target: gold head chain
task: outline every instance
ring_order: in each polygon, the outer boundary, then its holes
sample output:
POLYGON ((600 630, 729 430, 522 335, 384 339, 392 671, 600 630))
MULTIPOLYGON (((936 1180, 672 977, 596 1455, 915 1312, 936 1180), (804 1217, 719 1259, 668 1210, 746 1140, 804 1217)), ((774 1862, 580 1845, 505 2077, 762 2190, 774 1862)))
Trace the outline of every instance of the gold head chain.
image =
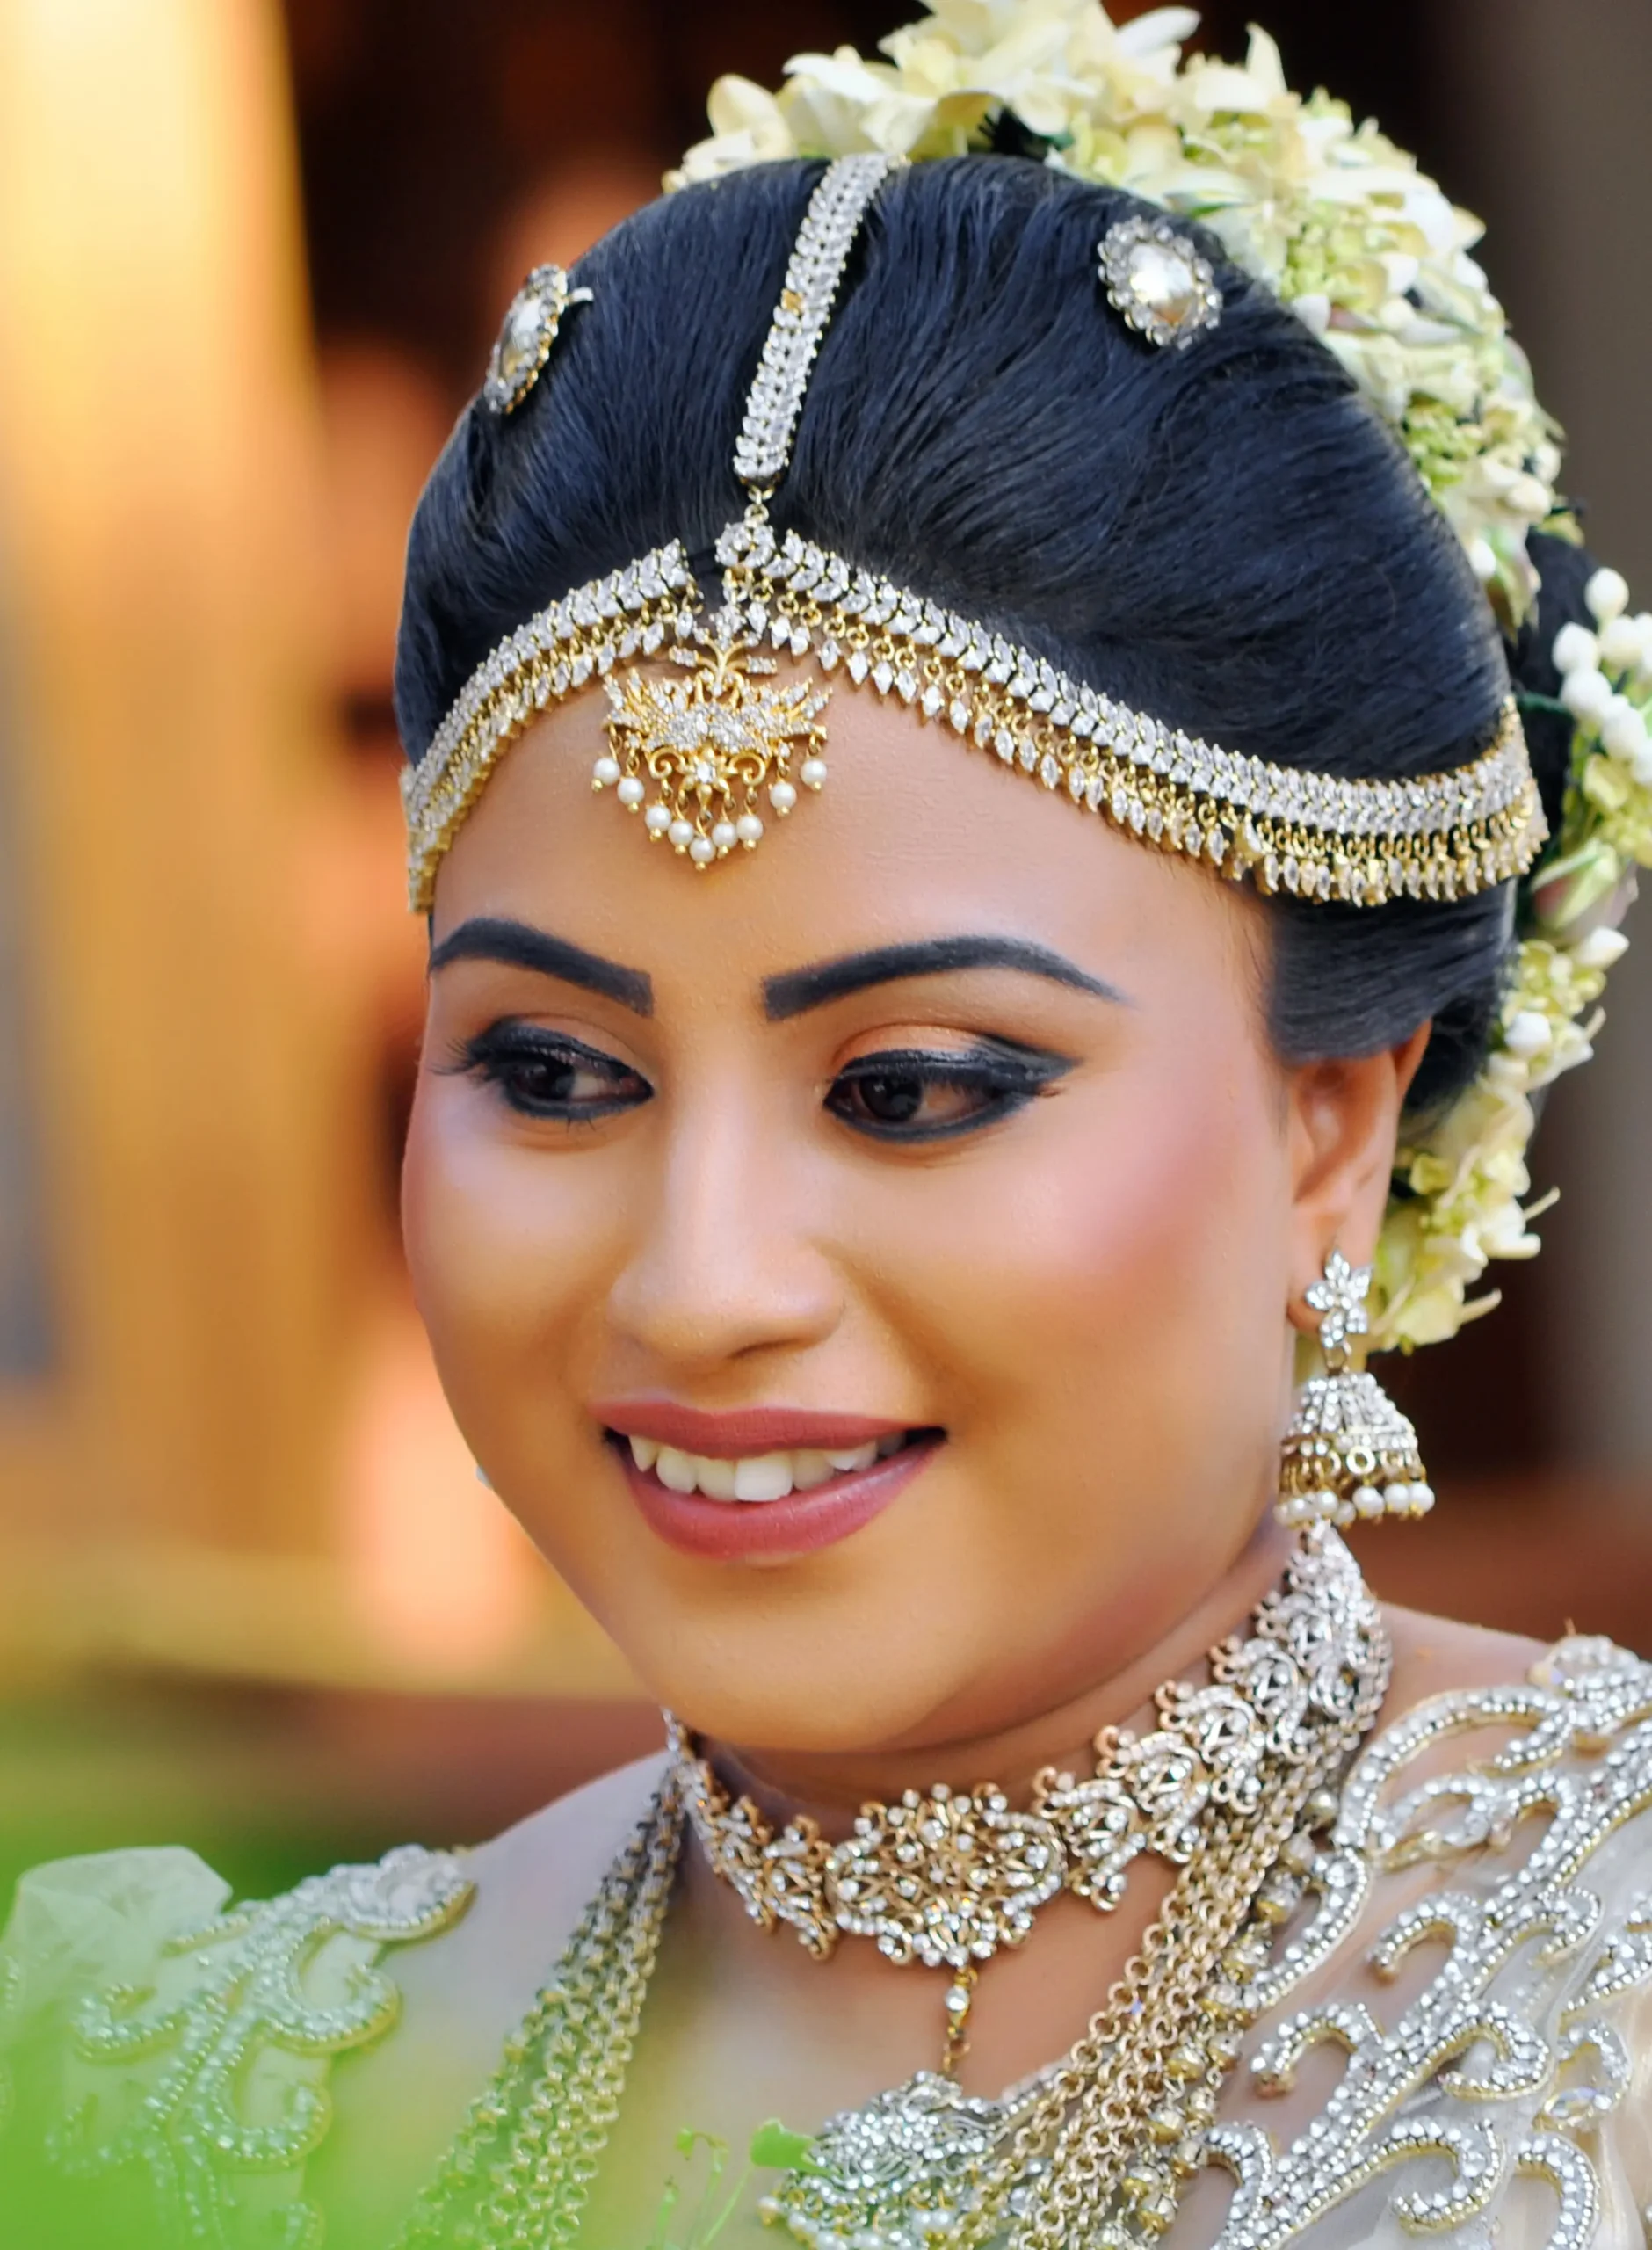
MULTIPOLYGON (((1364 906, 1402 896, 1455 900, 1525 873, 1547 835, 1517 711, 1510 700, 1490 747, 1460 770, 1401 780, 1347 780, 1234 754, 1128 708, 981 625, 793 534, 776 538, 768 504, 786 470, 813 366, 865 214, 897 159, 857 154, 830 163, 811 197, 745 410, 734 465, 750 502, 717 542, 723 602, 708 618, 683 545, 677 541, 554 601, 495 649, 468 681, 404 784, 412 907, 429 911, 437 868, 506 748, 544 711, 600 680, 608 695, 607 742, 591 780, 699 873, 759 844, 768 818, 783 818, 826 780, 824 715, 837 679, 892 698, 1123 831, 1274 893, 1364 906), (777 678, 777 657, 813 660, 818 674, 777 678)), ((1100 276, 1114 305, 1127 286, 1153 300, 1131 323, 1154 345, 1186 349, 1221 316, 1209 264, 1167 223, 1144 244, 1127 220, 1100 243, 1100 276)), ((531 388, 574 294, 539 272, 507 316, 515 408, 531 388)))

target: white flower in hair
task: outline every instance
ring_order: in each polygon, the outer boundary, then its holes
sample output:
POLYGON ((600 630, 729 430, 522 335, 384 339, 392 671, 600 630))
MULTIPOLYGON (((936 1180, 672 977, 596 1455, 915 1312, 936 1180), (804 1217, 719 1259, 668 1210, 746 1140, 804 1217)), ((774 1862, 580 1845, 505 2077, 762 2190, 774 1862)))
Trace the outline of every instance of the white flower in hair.
POLYGON ((793 57, 778 95, 738 77, 719 80, 709 102, 713 135, 691 149, 668 185, 687 185, 766 160, 875 150, 920 160, 983 147, 996 120, 1007 112, 1049 144, 1048 163, 1084 179, 1115 185, 1210 228, 1237 265, 1265 283, 1334 353, 1399 435, 1510 623, 1525 615, 1535 588, 1525 535, 1555 512, 1559 459, 1553 426, 1534 397, 1529 368, 1471 251, 1482 229, 1376 128, 1320 92, 1306 99, 1290 91, 1274 40, 1254 27, 1243 66, 1182 54, 1199 19, 1189 8, 1159 8, 1119 27, 1094 0, 938 0, 928 15, 884 39, 879 61, 849 49, 793 57))
POLYGON ((1535 1122, 1532 1096, 1591 1056, 1606 976, 1628 947, 1618 925, 1634 895, 1636 867, 1652 862, 1652 634, 1627 613, 1628 588, 1619 572, 1603 569, 1590 578, 1584 595, 1598 630, 1570 622, 1556 634, 1552 652, 1561 686, 1556 707, 1574 721, 1571 778, 1559 836, 1529 882, 1531 933, 1521 942, 1489 1060, 1479 1078, 1434 1129, 1400 1150, 1395 1192, 1378 1252, 1373 1345, 1409 1347, 1441 1339, 1497 1299, 1467 1299, 1492 1259, 1530 1258, 1540 1245, 1529 1223, 1543 1206, 1525 1201, 1532 1188, 1525 1156, 1535 1122))
MULTIPOLYGON (((1242 66, 1183 54, 1198 14, 1171 6, 1116 26, 1096 0, 935 0, 927 16, 885 38, 877 61, 850 49, 793 58, 778 95, 740 79, 721 79, 711 96, 712 136, 692 149, 667 186, 693 184, 762 161, 873 150, 918 160, 982 149, 1006 114, 1047 143, 1047 163, 1082 179, 1117 186, 1214 232, 1235 264, 1266 285, 1340 362, 1400 438, 1507 628, 1527 616, 1538 582, 1525 544, 1534 526, 1576 535, 1555 492, 1561 455, 1525 359, 1472 250, 1483 230, 1383 134, 1322 92, 1303 99, 1288 88, 1276 43, 1254 26, 1242 66)), ((1523 892, 1524 932, 1484 1070, 1440 1120, 1404 1143, 1375 1260, 1369 1335, 1373 1348, 1409 1347, 1447 1338, 1496 1297, 1469 1298, 1493 1259, 1527 1259, 1538 1250, 1526 1153, 1534 1125, 1533 1094, 1588 1056, 1637 866, 1652 866, 1652 615, 1628 613, 1628 588, 1617 572, 1599 570, 1586 588, 1596 629, 1568 625, 1554 644, 1561 689, 1552 708, 1573 725, 1572 769, 1558 837, 1523 892)))

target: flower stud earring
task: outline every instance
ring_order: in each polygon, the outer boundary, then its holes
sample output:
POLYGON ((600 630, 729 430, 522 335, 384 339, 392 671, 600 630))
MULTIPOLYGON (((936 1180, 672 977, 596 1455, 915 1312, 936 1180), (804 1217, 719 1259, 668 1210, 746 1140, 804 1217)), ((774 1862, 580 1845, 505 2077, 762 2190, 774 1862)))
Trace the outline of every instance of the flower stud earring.
POLYGON ((1354 1366, 1352 1339, 1367 1333, 1371 1267, 1354 1267, 1338 1249, 1332 1248, 1321 1278, 1305 1291, 1306 1302, 1319 1317, 1318 1342, 1325 1369, 1304 1383, 1283 1447, 1277 1518, 1290 1528, 1323 1521, 1341 1525, 1386 1515, 1420 1517, 1434 1505, 1413 1426, 1369 1373, 1354 1366))

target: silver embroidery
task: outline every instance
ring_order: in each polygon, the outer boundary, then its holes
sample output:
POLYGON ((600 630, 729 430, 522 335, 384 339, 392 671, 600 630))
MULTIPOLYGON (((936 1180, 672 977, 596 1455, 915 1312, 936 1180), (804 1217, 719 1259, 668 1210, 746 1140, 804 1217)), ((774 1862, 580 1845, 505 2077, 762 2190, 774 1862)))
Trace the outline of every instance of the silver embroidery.
MULTIPOLYGON (((1209 2131, 1206 2154, 1235 2173, 1237 2190, 1215 2250, 1286 2250, 1369 2183, 1399 2173, 1390 2205, 1408 2232, 1494 2228, 1503 2194, 1517 2176, 1546 2181, 1556 2198, 1547 2250, 1585 2250, 1598 2227, 1601 2190, 1587 2139, 1612 2114, 1630 2080, 1630 2058, 1603 2009, 1652 1975, 1652 1890, 1629 1896, 1609 1916, 1583 1879, 1595 1854, 1652 1802, 1652 1667, 1600 1640, 1562 1642, 1528 1685, 1446 1694, 1416 1708, 1370 1744, 1349 1777, 1330 1842, 1302 1872, 1313 1916, 1235 1995, 1245 2014, 1272 2013, 1350 1940, 1382 1874, 1508 1850, 1525 1821, 1547 1823, 1525 1860, 1482 1887, 1437 1890, 1392 1918, 1369 1952, 1379 1975, 1395 1977, 1418 1946, 1444 1941, 1446 1956, 1424 1991, 1385 2026, 1369 2007, 1337 1998, 1276 2021, 1251 2064, 1257 2094, 1285 2093, 1308 2050, 1331 2043, 1348 2057, 1339 2086, 1306 2129, 1281 2151, 1258 2122, 1222 2122, 1209 2131), (1491 1757, 1402 1789, 1414 1762, 1453 1735, 1512 1727, 1514 1738, 1491 1757)), ((950 2082, 928 2073, 830 2122, 820 2145, 830 2184, 797 2175, 772 2205, 805 2241, 851 2239, 844 2218, 875 2209, 866 2250, 925 2250, 924 2225, 909 2237, 906 2215, 962 2225, 970 2173, 1021 2123, 1038 2082, 996 2103, 965 2096, 950 2082)), ((1031 2205, 1033 2181, 1010 2215, 1031 2205)))
MULTIPOLYGON (((249 2122, 243 2098, 257 2058, 272 2047, 301 2057, 327 2058, 364 2044, 389 2029, 400 2008, 397 1987, 375 1968, 353 1971, 345 2000, 332 2007, 315 2004, 304 1989, 309 1968, 328 1940, 340 1934, 385 1946, 432 1936, 463 1913, 473 1888, 453 1856, 404 1846, 372 1866, 344 1867, 308 1880, 285 1897, 230 1913, 167 1942, 163 1960, 194 1955, 199 1973, 181 2005, 160 2007, 153 1988, 118 1988, 90 1997, 78 2010, 71 2030, 74 2047, 86 2060, 117 2065, 153 2057, 159 2067, 141 2101, 120 2130, 95 2137, 87 2110, 70 2116, 52 2136, 48 2152, 68 2176, 88 2178, 134 2167, 148 2174, 166 2223, 192 2241, 214 2246, 237 2241, 237 2185, 249 2176, 301 2166, 324 2138, 330 2108, 324 2091, 298 2083, 277 2123, 249 2122)), ((301 2203, 290 2214, 286 2241, 319 2240, 319 2219, 301 2203)))
MULTIPOLYGON (((1206 2145, 1238 2183, 1217 2250, 1286 2250, 1368 2183, 1396 2174, 1390 2204, 1404 2227, 1490 2243, 1506 2188, 1518 2176, 1546 2181, 1554 2198, 1548 2250, 1585 2250, 1598 2230, 1602 2200, 1590 2143, 1627 2089, 1631 2060, 1607 2012, 1652 1976, 1652 1886, 1604 1900, 1590 1881, 1592 1860, 1624 1825, 1652 1808, 1652 1667, 1599 1640, 1562 1642, 1528 1685, 1452 1693, 1417 1707, 1372 1742, 1349 1779, 1331 1840, 1303 1874, 1314 1915, 1251 1979, 1245 2000, 1271 2013, 1348 1942, 1380 1876, 1420 1862, 1473 1862, 1476 1886, 1447 1884, 1392 1917, 1369 1953, 1380 1974, 1394 1975, 1426 1944, 1444 1949, 1426 1986, 1386 2024, 1374 2008, 1337 1998, 1275 2021, 1251 2067, 1257 2093, 1283 2088, 1309 2049, 1332 2043, 1348 2057, 1339 2085, 1308 2127, 1283 2148, 1255 2121, 1217 2123, 1206 2145), (1404 1788, 1415 1762, 1451 1738, 1489 1728, 1513 1734, 1496 1753, 1404 1788), (1513 1865, 1489 1876, 1489 1862, 1507 1848, 1513 1865)), ((375 1868, 343 1869, 175 1941, 169 1952, 198 1955, 202 1975, 170 2014, 141 1993, 106 1993, 81 2010, 74 2038, 83 2056, 120 2063, 152 2056, 159 2067, 138 2113, 120 2134, 99 2142, 72 2118, 56 2138, 59 2160, 81 2173, 141 2166, 204 2244, 237 2242, 238 2184, 252 2171, 299 2167, 325 2130, 325 2094, 302 2087, 279 2124, 249 2124, 237 2108, 247 2062, 266 2046, 322 2058, 361 2043, 394 2021, 395 1992, 379 1971, 364 1971, 338 2008, 306 2003, 304 1966, 334 1931, 387 1944, 431 1934, 461 1912, 469 1889, 453 1859, 408 1849, 375 1868)), ((833 2123, 833 2154, 880 2204, 917 2184, 932 2210, 1037 2095, 1038 2079, 1002 2103, 972 2100, 927 2073, 833 2123)), ((298 2201, 285 2239, 299 2244, 314 2215, 298 2201)))
POLYGON ((1325 1903, 1313 1927, 1261 1980, 1270 2007, 1333 1953, 1357 1919, 1380 1872, 1509 1847, 1522 1819, 1547 1812, 1549 1823, 1526 1858, 1485 1891, 1443 1890, 1408 1907, 1384 1929, 1369 1956, 1379 1974, 1393 1977, 1420 1942, 1445 1941, 1446 1958, 1422 1992, 1385 2029, 1363 2007, 1328 2002, 1277 2024, 1251 2065, 1258 2091, 1284 2091, 1308 2046, 1331 2040, 1349 2051, 1344 2077, 1311 2126, 1281 2153, 1257 2123, 1221 2123, 1210 2135, 1211 2153, 1233 2168, 1240 2183, 1220 2250, 1281 2250, 1371 2180, 1431 2154, 1452 2167, 1447 2183, 1401 2192, 1393 2207, 1407 2228, 1442 2230, 1487 2214, 1512 2173, 1547 2179, 1560 2202, 1548 2250, 1583 2250, 1598 2225, 1599 2187, 1590 2155, 1567 2136, 1598 2126, 1627 2084, 1627 2060, 1614 2032, 1587 2014, 1652 1972, 1648 1898, 1632 1899, 1577 1979, 1569 2004, 1559 1997, 1566 1968, 1601 1931, 1602 1904, 1579 1880, 1594 1854, 1652 1799, 1652 1668, 1600 1640, 1562 1642, 1530 1687, 1447 1694, 1416 1708, 1370 1747, 1351 1775, 1330 1851, 1309 1879, 1325 1903), (1453 1733, 1504 1724, 1518 1729, 1512 1743, 1481 1765, 1426 1781, 1387 1805, 1382 1793, 1423 1751, 1453 1733), (1501 2124, 1496 2105, 1547 2094, 1530 2132, 1501 2124), (1523 1957, 1549 1974, 1521 1983, 1506 1973, 1523 1957), (1580 2079, 1569 2068, 1588 2054, 1595 2066, 1580 2079))

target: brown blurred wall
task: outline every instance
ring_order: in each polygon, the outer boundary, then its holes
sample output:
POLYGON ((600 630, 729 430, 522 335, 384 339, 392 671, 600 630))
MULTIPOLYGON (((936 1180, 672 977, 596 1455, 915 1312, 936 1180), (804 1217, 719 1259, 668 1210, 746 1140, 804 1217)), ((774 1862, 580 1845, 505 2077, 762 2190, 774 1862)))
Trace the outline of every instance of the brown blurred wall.
MULTIPOLYGON (((1441 108, 1457 120, 1458 193, 1489 220, 1485 261, 1539 373, 1541 395, 1567 430, 1569 488, 1579 497, 1589 544, 1627 575, 1638 606, 1652 605, 1652 38, 1648 0, 1593 0, 1581 10, 1555 0, 1451 0, 1430 17, 1429 53, 1441 108)), ((1541 1371, 1548 1390, 1554 1457, 1594 1477, 1627 1527, 1652 1525, 1652 897, 1630 916, 1631 951, 1612 977, 1596 1062, 1557 1089, 1538 1143, 1544 1177, 1561 1185, 1561 1203, 1542 1224, 1547 1248, 1532 1277, 1540 1288, 1541 1371)))
POLYGON ((5 793, 24 911, 17 918, 53 1353, 35 1381, 0 1390, 0 1586, 19 1604, 33 1583, 18 1556, 142 1539, 310 1550, 324 1536, 322 1458, 363 1165, 337 1026, 310 952, 295 858, 321 779, 325 715, 315 638, 316 420, 296 177, 279 17, 270 0, 52 0, 51 6, 0 9, 0 542, 9 710, 5 793))
MULTIPOLYGON (((41 1583, 17 1557, 69 1554, 54 1585, 77 1615, 98 1574, 109 1630, 166 1592, 193 1615, 197 1661, 228 1663, 261 1622, 260 1665, 301 1662, 325 1613, 337 1670, 362 1639, 351 1571, 413 1564, 402 1612, 455 1605, 456 1560, 483 1511, 455 1433, 442 1430, 442 1492, 413 1492, 399 1431, 436 1429, 442 1411, 395 1279, 394 1171, 418 1010, 418 934, 399 909, 390 681, 397 554, 417 480, 475 377, 513 275, 539 255, 568 258, 632 204, 699 128, 706 84, 728 68, 774 83, 787 53, 851 40, 866 50, 905 10, 880 0, 619 1, 599 13, 574 0, 60 0, 0 12, 0 815, 6 823, 0 1050, 28 1098, 0 1102, 0 1177, 25 1179, 0 1249, 29 1290, 10 1383, 0 1370, 0 1644, 41 1583), (218 1564, 238 1553, 303 1567, 237 1578, 218 1564)), ((1600 548, 1652 591, 1652 451, 1642 426, 1652 155, 1640 123, 1652 81, 1647 0, 1450 0, 1322 6, 1282 0, 1267 12, 1295 83, 1323 82, 1382 120, 1493 227, 1486 258, 1573 439, 1574 476, 1600 548)), ((1508 1270, 1502 1312, 1396 1374, 1451 1496, 1474 1484, 1516 1585, 1583 1514, 1638 1527, 1652 1485, 1652 1211, 1641 1158, 1652 1104, 1652 941, 1617 975, 1601 1063, 1554 1099, 1536 1167, 1568 1187, 1536 1266, 1508 1270)), ((475 1646, 517 1609, 519 1571, 492 1523, 475 1535, 475 1646)), ((614 1678, 608 1658, 558 1610, 570 1679, 614 1678)), ((1236 52, 1244 11, 1225 0, 1208 14, 1210 43, 1236 52)))

